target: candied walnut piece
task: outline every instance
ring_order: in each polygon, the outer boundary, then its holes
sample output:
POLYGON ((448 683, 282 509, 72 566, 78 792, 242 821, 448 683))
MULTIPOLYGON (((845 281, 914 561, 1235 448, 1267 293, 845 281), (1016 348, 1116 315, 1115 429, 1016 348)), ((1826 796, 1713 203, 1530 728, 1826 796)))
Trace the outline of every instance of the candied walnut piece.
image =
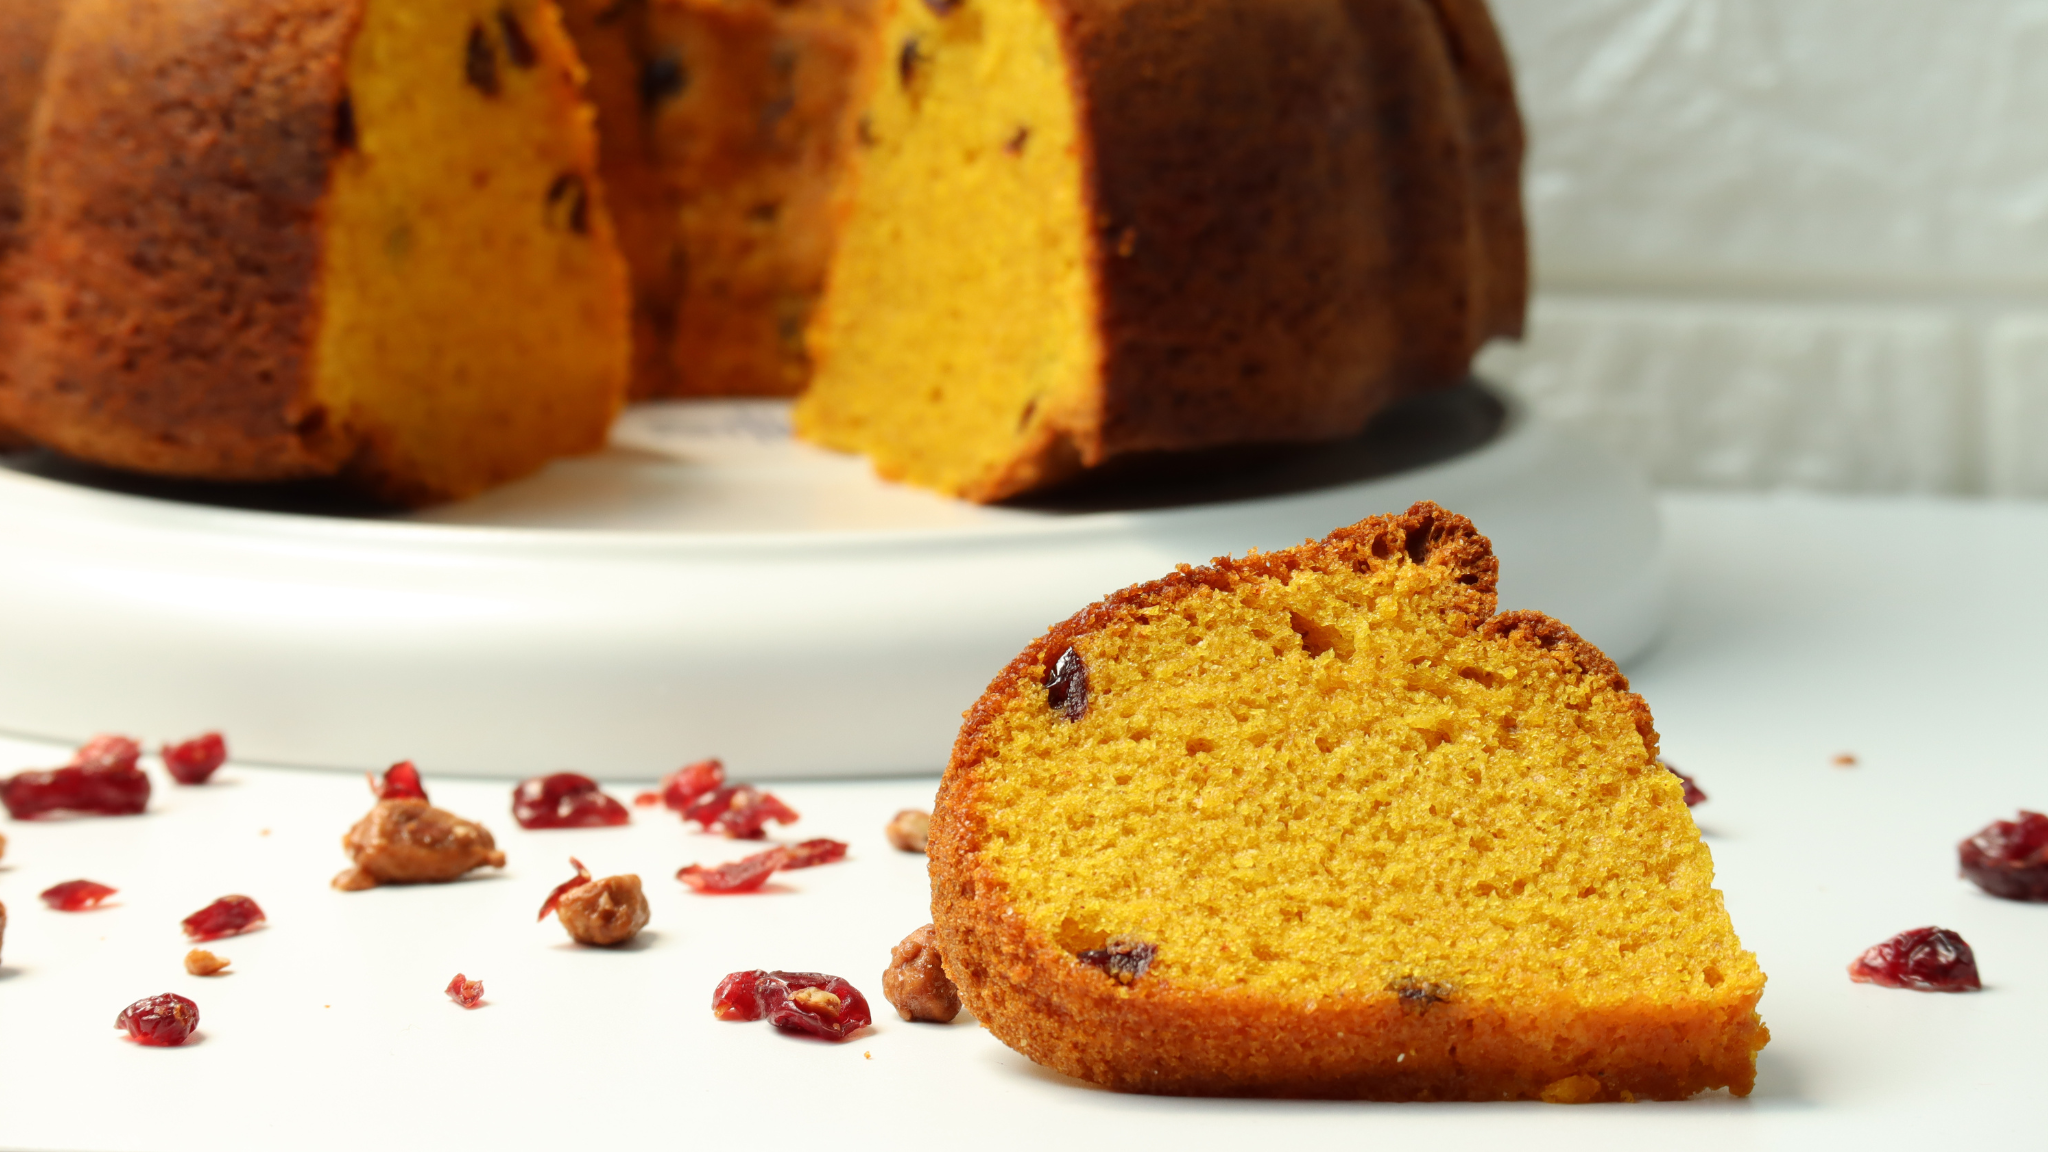
POLYGON ((1068 721, 1077 722, 1084 716, 1088 705, 1088 676, 1086 666, 1077 650, 1069 646, 1059 657, 1047 673, 1044 682, 1049 708, 1068 721))
POLYGON ((1981 990, 1981 983, 1973 951, 1959 934, 1938 927, 1924 927, 1903 932, 1867 950, 1848 966, 1852 981, 1877 984, 1886 987, 1925 991, 1954 992, 1981 990))
POLYGON ((181 921, 185 935, 195 940, 205 941, 246 932, 267 919, 263 911, 251 898, 241 895, 228 895, 220 898, 181 921))
POLYGON ((132 1040, 146 1046, 179 1046, 187 1041, 199 1024, 199 1013, 195 1002, 182 996, 166 993, 136 1001, 123 1010, 116 1018, 115 1026, 124 1029, 132 1040))
POLYGON ((484 987, 480 980, 468 980, 463 973, 457 972, 444 991, 452 999, 465 1009, 475 1009, 482 1003, 484 987))
MULTIPOLYGON (((629 941, 647 925, 650 913, 640 878, 634 874, 620 874, 576 885, 549 900, 557 903, 556 912, 560 922, 573 940, 586 945, 611 946, 629 941)), ((588 877, 579 864, 579 873, 588 877)))
POLYGON ((799 814, 770 793, 745 784, 720 787, 696 802, 684 814, 685 818, 696 821, 707 831, 716 829, 733 839, 758 839, 765 835, 765 825, 770 821, 786 825, 800 819, 799 814))
POLYGON ((782 866, 787 854, 787 849, 775 848, 712 868, 694 864, 686 866, 678 871, 676 878, 698 892, 708 894, 730 894, 756 891, 782 866))
POLYGON ((230 967, 231 961, 206 950, 196 948, 189 951, 184 959, 185 970, 191 975, 203 977, 216 975, 230 967))
POLYGON ((679 813, 686 813, 703 797, 719 789, 725 782, 725 773, 721 760, 711 758, 686 765, 664 777, 656 791, 643 793, 635 798, 635 804, 645 806, 658 803, 679 813))
POLYGON ((1697 785, 1693 777, 1680 771, 1670 764, 1660 758, 1657 762, 1664 767, 1681 782, 1685 804, 1689 809, 1705 801, 1709 798, 1697 785))
POLYGON ((452 881, 480 866, 503 867, 506 858, 486 828, 433 807, 421 799, 380 800, 343 838, 343 846, 356 866, 336 876, 332 886, 348 891, 395 883, 435 883, 452 881))
POLYGON ((944 971, 933 925, 927 924, 907 936, 892 949, 890 963, 883 976, 883 993, 904 1021, 950 1023, 957 1015, 962 1005, 957 988, 944 971))
POLYGON ((195 785, 206 783, 215 771, 225 763, 227 756, 225 741, 218 732, 208 732, 198 737, 176 744, 166 744, 160 753, 166 769, 179 784, 195 785))
POLYGON ((145 810, 151 789, 148 777, 139 767, 140 746, 128 737, 100 736, 79 747, 65 766, 53 769, 23 771, 0 781, 0 802, 15 819, 34 819, 53 812, 67 811, 101 815, 135 815, 145 810))
POLYGON ((2022 810, 2017 821, 1995 821, 1958 845, 1961 873, 1988 894, 2015 901, 2048 902, 2048 815, 2022 810))
POLYGON ((603 792, 596 781, 580 774, 564 772, 525 780, 514 788, 513 813, 521 827, 532 829, 614 826, 628 823, 631 816, 623 804, 603 792))
POLYGON ((500 89, 495 51, 482 25, 473 22, 466 42, 464 56, 464 75, 468 84, 486 97, 496 97, 500 89))
POLYGON ((1395 993, 1404 1011, 1421 1014, 1436 1004, 1449 1002, 1455 991, 1450 985, 1421 980, 1411 975, 1398 978, 1388 983, 1387 990, 1395 993))
POLYGON ((905 809, 898 812, 884 830, 890 845, 900 851, 922 854, 927 850, 929 835, 930 813, 917 809, 905 809))
POLYGON ((366 774, 373 795, 379 800, 415 799, 425 801, 428 797, 417 769, 411 761, 401 761, 389 767, 381 780, 372 774, 366 774))
POLYGON ((760 988, 762 982, 769 974, 763 970, 746 970, 732 973, 723 978, 715 990, 712 1007, 714 1016, 722 1020, 751 1021, 761 1019, 767 1011, 761 999, 760 988))
POLYGON ((51 908, 58 911, 75 912, 96 908, 106 899, 119 890, 84 878, 56 884, 40 893, 40 898, 51 908))
POLYGON ((1104 948, 1085 950, 1077 954, 1077 960, 1084 964, 1101 969, 1119 983, 1127 985, 1146 974, 1157 955, 1157 945, 1126 936, 1110 936, 1104 948))
POLYGON ((845 857, 850 847, 847 843, 825 838, 814 838, 783 849, 784 857, 780 865, 781 870, 801 869, 840 861, 845 857))

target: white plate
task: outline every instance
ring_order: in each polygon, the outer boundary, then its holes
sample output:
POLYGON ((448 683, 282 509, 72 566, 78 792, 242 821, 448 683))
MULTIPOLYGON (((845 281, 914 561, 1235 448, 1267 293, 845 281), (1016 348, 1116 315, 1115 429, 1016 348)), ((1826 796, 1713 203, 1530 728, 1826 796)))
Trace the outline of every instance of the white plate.
POLYGON ((411 757, 438 774, 523 774, 573 765, 610 775, 653 775, 697 755, 718 754, 755 777, 930 772, 942 767, 961 713, 1009 658, 1046 627, 1114 589, 1222 554, 1284 547, 1425 498, 1471 516, 1502 556, 1502 605, 1550 611, 1625 662, 1655 636, 1663 595, 1656 508, 1640 479, 1604 453, 1515 409, 1488 424, 1495 402, 1471 388, 1431 398, 1349 445, 1297 450, 1235 473, 1230 487, 1187 479, 1025 506, 977 507, 875 479, 863 462, 791 441, 780 402, 672 402, 629 411, 608 450, 466 502, 396 519, 341 515, 300 491, 278 510, 228 505, 280 496, 137 483, 17 457, 0 481, 0 730, 73 741, 110 729, 166 738, 211 726, 231 732, 238 755, 262 764, 367 767, 411 757), (1160 493, 1203 502, 1160 508, 1160 493))

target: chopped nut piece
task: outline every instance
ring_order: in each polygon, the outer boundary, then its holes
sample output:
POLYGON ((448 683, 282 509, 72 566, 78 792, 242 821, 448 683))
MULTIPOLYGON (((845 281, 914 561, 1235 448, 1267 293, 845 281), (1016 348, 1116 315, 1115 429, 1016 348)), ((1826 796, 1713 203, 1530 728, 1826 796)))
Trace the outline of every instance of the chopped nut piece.
POLYGON ((189 974, 202 977, 216 975, 229 967, 231 962, 205 949, 191 949, 184 958, 184 967, 189 974))
POLYGON ((930 814, 918 809, 905 809, 898 812, 885 829, 886 836, 892 847, 904 852, 923 853, 927 851, 930 820, 930 814))
POLYGON ((789 999, 803 1010, 829 1020, 837 1020, 842 1006, 841 998, 822 988, 808 987, 797 989, 791 993, 789 999))
POLYGON ((489 830, 439 809, 420 799, 382 800, 344 836, 342 844, 356 865, 333 878, 332 887, 348 892, 384 884, 452 881, 480 866, 503 867, 506 855, 496 848, 489 830))
POLYGON ((571 889, 561 896, 556 911, 558 919, 571 937, 579 943, 598 946, 612 946, 631 940, 649 923, 650 913, 640 878, 634 874, 621 874, 593 881, 571 889))
POLYGON ((892 949, 890 963, 883 976, 884 997, 894 1006, 903 1020, 948 1023, 956 1017, 961 1007, 961 1001, 956 987, 944 971, 933 925, 927 924, 912 933, 892 949))

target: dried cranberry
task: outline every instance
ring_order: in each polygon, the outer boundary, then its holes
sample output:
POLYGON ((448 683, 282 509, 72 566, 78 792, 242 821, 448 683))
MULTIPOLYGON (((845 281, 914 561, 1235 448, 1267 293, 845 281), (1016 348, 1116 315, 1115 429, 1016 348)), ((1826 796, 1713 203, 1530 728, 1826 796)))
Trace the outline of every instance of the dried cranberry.
POLYGON ((104 815, 134 815, 146 808, 151 786, 148 777, 138 766, 139 744, 123 736, 101 736, 80 747, 66 766, 54 769, 24 771, 0 782, 0 801, 15 819, 30 819, 61 810, 104 815))
POLYGON ((116 893, 117 889, 85 879, 78 879, 57 884, 40 893, 40 898, 51 908, 59 911, 72 912, 87 910, 97 907, 107 898, 116 893))
POLYGON ((748 785, 736 785, 718 788, 685 811, 685 818, 696 821, 707 831, 715 828, 734 839, 758 839, 765 835, 764 826, 771 820, 781 824, 789 824, 799 819, 799 814, 771 794, 748 785))
POLYGON ((691 864, 678 871, 676 878, 700 893, 713 894, 731 894, 758 890, 774 872, 785 865, 789 849, 775 848, 712 868, 691 864))
POLYGON ((195 1002, 179 995, 166 993, 136 1001, 123 1010, 116 1018, 115 1026, 124 1029, 135 1042, 147 1046, 178 1046, 185 1043, 198 1026, 199 1012, 195 1002))
POLYGON ((466 1009, 473 1009, 479 1006, 482 1001, 484 990, 482 981, 466 979, 463 973, 457 972, 445 990, 445 994, 466 1009))
POLYGON ((664 777, 657 791, 644 793, 635 798, 635 804, 650 805, 657 803, 680 813, 686 812, 702 797, 722 786, 725 781, 725 773, 721 760, 713 758, 686 765, 664 777))
POLYGON ((1865 951, 1847 969, 1853 981, 1873 983, 1886 987, 1949 992, 1977 990, 1982 988, 1972 949, 1960 935, 1944 928, 1926 927, 1905 931, 1865 951))
POLYGON ((764 970, 749 970, 731 973, 722 980, 715 990, 712 1008, 717 1019, 747 1021, 762 1019, 766 1010, 760 995, 760 982, 769 975, 764 970))
POLYGON ((847 843, 825 838, 817 838, 798 843, 783 850, 785 857, 780 866, 782 870, 805 868, 839 861, 844 858, 850 847, 847 843))
POLYGON ((760 982, 760 997, 766 1009, 769 1022, 779 1028, 832 1040, 843 1040, 872 1023, 872 1015, 866 1000, 850 983, 838 977, 820 973, 772 971, 760 982))
POLYGON ((537 922, 544 919, 557 908, 563 895, 572 890, 590 882, 593 878, 587 867, 574 857, 570 857, 569 861, 576 871, 575 876, 555 887, 546 898, 537 916, 537 922))
POLYGON ((848 981, 823 973, 751 970, 731 973, 714 990, 713 1012, 721 1020, 755 1020, 765 1017, 778 1028, 832 1040, 844 1040, 873 1022, 867 1001, 848 981))
POLYGON ((1086 666, 1077 650, 1070 646, 1059 657, 1047 673, 1044 680, 1049 708, 1068 721, 1079 721, 1085 713, 1088 705, 1088 676, 1086 666))
POLYGON ((2048 815, 2022 810, 2017 821, 1995 821, 1958 846, 1962 873, 1987 893, 2007 899, 2039 902, 2048 900, 2048 815))
POLYGON ((1665 767, 1672 775, 1678 778, 1682 785, 1684 801, 1688 808, 1693 807, 1709 798, 1697 785, 1693 777, 1680 771, 1665 761, 1659 758, 1658 763, 1665 767))
POLYGON ((1085 950, 1076 955, 1081 963, 1100 969, 1122 984, 1129 984, 1146 973, 1156 957, 1157 945, 1126 936, 1112 936, 1107 941, 1104 948, 1085 950))
POLYGON ((267 919, 261 908, 249 896, 229 895, 218 899, 206 907, 185 918, 182 923, 185 934, 195 940, 205 941, 246 932, 267 919))
POLYGON ((612 826, 626 824, 630 821, 629 811, 615 799, 603 793, 595 780, 579 774, 563 772, 525 780, 515 788, 513 807, 515 818, 522 827, 530 829, 612 826))
POLYGON ((377 800, 410 799, 428 800, 417 767, 410 761, 401 761, 391 766, 380 780, 372 774, 368 776, 370 787, 377 800))
POLYGON ((179 744, 167 744, 162 751, 162 758, 167 771, 179 784, 204 784, 228 757, 223 737, 218 732, 210 732, 179 744))

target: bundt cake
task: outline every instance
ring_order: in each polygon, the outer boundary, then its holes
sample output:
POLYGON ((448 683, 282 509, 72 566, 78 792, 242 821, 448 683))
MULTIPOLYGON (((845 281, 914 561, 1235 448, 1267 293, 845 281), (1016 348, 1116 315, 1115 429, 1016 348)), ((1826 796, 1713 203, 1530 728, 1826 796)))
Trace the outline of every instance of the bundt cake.
POLYGON ((23 323, 0 394, 0 416, 43 444, 92 462, 164 474, 240 481, 341 474, 401 503, 457 497, 533 470, 553 456, 600 447, 624 394, 629 370, 628 287, 596 169, 596 144, 579 63, 552 0, 72 0, 51 48, 30 147, 27 247, 20 262, 23 323))
POLYGON ((1118 1090, 1176 1094, 1425 1099, 1676 1099, 1716 1087, 1747 1095, 1767 1032, 1755 1011, 1765 976, 1735 935, 1677 778, 1659 764, 1650 712, 1609 659, 1558 622, 1530 611, 1495 615, 1496 559, 1469 521, 1426 502, 1285 551, 1217 561, 1115 594, 1056 626, 1014 660, 968 713, 940 789, 929 841, 933 920, 945 968, 971 1011, 1004 1042, 1040 1063, 1118 1090))
POLYGON ((873 0, 568 0, 568 25, 592 73, 591 95, 598 109, 603 177, 610 190, 635 289, 637 395, 792 395, 801 389, 809 373, 802 332, 824 280, 832 246, 831 194, 851 137, 853 88, 873 44, 873 0))
MULTIPOLYGON (((9 350, 21 322, 13 311, 15 258, 23 244, 28 141, 31 118, 40 96, 47 53, 61 13, 62 0, 9 0, 0 6, 0 393, 5 393, 9 370, 9 350)), ((16 439, 6 424, 4 411, 0 411, 0 449, 12 445, 16 439)))
POLYGON ((1480 0, 885 0, 882 66, 867 71, 838 249, 809 337, 814 377, 795 411, 798 434, 825 446, 868 454, 881 474, 981 501, 1013 496, 1119 454, 1247 442, 1324 439, 1353 433, 1391 397, 1462 378, 1482 341, 1521 329, 1527 264, 1517 184, 1522 140, 1507 58, 1480 0))

